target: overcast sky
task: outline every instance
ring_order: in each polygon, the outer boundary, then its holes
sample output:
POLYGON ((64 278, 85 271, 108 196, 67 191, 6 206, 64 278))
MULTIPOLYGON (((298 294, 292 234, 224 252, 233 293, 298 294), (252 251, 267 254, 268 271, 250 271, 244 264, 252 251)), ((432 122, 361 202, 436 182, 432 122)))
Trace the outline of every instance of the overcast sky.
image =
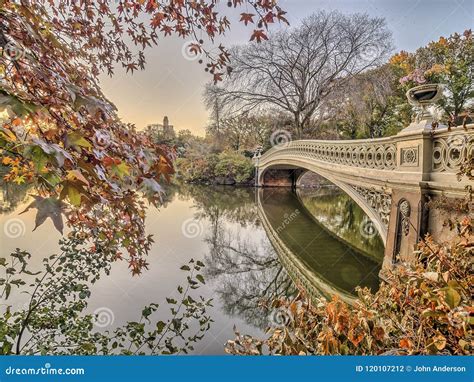
MULTIPOLYGON (((209 116, 202 103, 202 91, 205 84, 211 78, 196 61, 187 60, 182 53, 183 44, 188 40, 169 37, 160 41, 158 46, 146 51, 147 65, 145 71, 135 72, 132 76, 118 69, 114 77, 101 76, 101 83, 105 94, 115 103, 124 122, 131 122, 142 128, 151 123, 161 122, 165 114, 176 129, 188 129, 197 134, 202 135, 209 116)), ((474 26, 474 0, 279 0, 280 6, 289 13, 287 18, 292 26, 297 25, 302 18, 318 10, 338 10, 344 13, 364 12, 371 15, 385 18, 389 28, 392 32, 396 51, 403 50, 412 51, 442 36, 447 36, 455 32, 461 32, 474 26)), ((233 28, 222 41, 228 45, 246 43, 252 30, 238 24, 236 18, 231 18, 233 28)), ((239 10, 233 17, 238 17, 239 10)))

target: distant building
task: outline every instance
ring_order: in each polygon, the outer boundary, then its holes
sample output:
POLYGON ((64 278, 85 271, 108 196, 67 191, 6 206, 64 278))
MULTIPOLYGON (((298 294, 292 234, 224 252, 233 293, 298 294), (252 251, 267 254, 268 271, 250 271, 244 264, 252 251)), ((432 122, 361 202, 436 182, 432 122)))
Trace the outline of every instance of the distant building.
POLYGON ((174 129, 174 126, 169 124, 169 120, 166 115, 163 120, 163 124, 151 124, 147 125, 146 130, 150 135, 154 137, 159 141, 166 141, 174 139, 176 136, 174 129))

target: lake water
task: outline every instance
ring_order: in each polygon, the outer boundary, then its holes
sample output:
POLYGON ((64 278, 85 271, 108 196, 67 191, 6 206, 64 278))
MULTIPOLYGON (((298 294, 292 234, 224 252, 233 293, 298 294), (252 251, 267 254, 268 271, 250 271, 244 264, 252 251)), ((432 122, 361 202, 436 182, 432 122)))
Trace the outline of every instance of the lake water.
MULTIPOLYGON (((168 187, 165 204, 158 209, 150 207, 147 217, 147 232, 154 235, 155 243, 148 259, 150 266, 141 276, 132 277, 125 262, 114 263, 110 277, 103 277, 93 288, 88 308, 91 313, 104 307, 114 313, 110 329, 139 317, 142 307, 152 302, 161 303, 168 297, 177 296, 176 286, 185 281, 185 274, 178 268, 192 258, 204 262, 206 283, 197 292, 204 297, 215 299, 210 314, 214 322, 202 341, 195 346, 195 354, 222 354, 227 340, 234 337, 233 326, 243 333, 264 337, 264 329, 273 323, 272 314, 261 306, 261 301, 280 296, 289 296, 295 293, 294 280, 301 285, 309 281, 308 287, 323 295, 338 294, 349 300, 358 284, 375 290, 378 286, 378 276, 383 254, 383 244, 379 236, 366 229, 368 217, 347 195, 335 188, 328 188, 301 190, 295 193, 288 189, 270 189, 234 188, 184 185, 168 187)), ((17 247, 31 252, 33 268, 41 269, 42 258, 56 252, 60 235, 49 220, 33 232, 35 210, 19 215, 28 203, 28 190, 20 187, 4 186, 1 201, 1 256, 5 257, 17 247), (18 234, 7 233, 7 225, 12 228, 13 222, 19 229, 18 234)), ((10 304, 21 306, 26 300, 25 295, 12 295, 10 304)))

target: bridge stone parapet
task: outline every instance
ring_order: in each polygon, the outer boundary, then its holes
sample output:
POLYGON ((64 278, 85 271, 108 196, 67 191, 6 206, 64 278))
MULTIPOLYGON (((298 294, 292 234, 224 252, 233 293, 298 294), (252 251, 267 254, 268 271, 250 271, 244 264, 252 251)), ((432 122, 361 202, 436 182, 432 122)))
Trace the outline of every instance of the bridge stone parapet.
POLYGON ((459 180, 457 174, 461 164, 470 156, 474 156, 474 125, 449 129, 444 127, 432 131, 430 121, 421 121, 406 128, 396 136, 378 139, 326 141, 322 140, 303 140, 293 141, 273 147, 256 160, 258 186, 267 186, 266 173, 269 169, 287 171, 294 178, 293 185, 298 186, 298 179, 305 170, 317 173, 340 187, 354 199, 370 217, 386 245, 384 267, 390 267, 398 260, 409 260, 416 242, 429 231, 429 213, 426 204, 428 198, 437 194, 452 198, 465 196, 465 187, 470 184, 468 179, 459 180))

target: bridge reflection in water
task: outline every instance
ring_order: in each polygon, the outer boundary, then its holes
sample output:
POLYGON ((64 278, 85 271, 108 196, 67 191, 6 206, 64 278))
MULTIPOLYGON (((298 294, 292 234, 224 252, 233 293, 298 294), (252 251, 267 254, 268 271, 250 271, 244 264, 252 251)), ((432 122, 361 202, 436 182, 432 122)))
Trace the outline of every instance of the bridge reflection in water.
POLYGON ((305 207, 297 195, 288 189, 276 188, 266 188, 258 190, 258 212, 264 228, 281 261, 293 280, 307 291, 311 297, 338 295, 348 302, 354 299, 356 286, 368 287, 373 291, 377 290, 380 282, 378 275, 382 264, 383 254, 377 259, 349 244, 324 227, 305 207))

